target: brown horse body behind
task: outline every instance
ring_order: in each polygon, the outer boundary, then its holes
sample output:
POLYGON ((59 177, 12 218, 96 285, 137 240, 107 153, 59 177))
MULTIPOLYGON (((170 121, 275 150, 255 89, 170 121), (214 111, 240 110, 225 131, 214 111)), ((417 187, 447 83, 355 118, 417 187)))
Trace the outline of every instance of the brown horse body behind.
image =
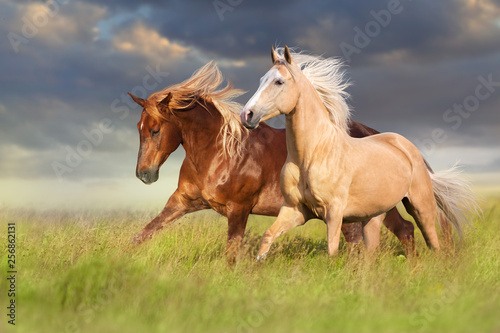
MULTIPOLYGON (((181 143, 184 147, 186 155, 181 167, 177 189, 169 199, 163 211, 144 228, 133 240, 139 243, 151 237, 154 233, 188 213, 205 209, 212 209, 228 218, 227 256, 229 260, 233 260, 238 252, 245 230, 249 214, 277 216, 284 200, 280 188, 280 173, 287 156, 285 130, 271 128, 264 124, 255 130, 241 134, 244 138, 237 143, 239 152, 231 155, 222 153, 224 144, 221 139, 221 129, 227 121, 219 111, 221 101, 216 101, 210 96, 193 96, 189 101, 184 94, 175 103, 176 89, 172 89, 158 98, 151 97, 147 100, 132 96, 144 109, 138 126, 141 142, 136 173, 143 182, 151 183, 157 180, 159 168, 172 152, 176 150, 181 143)), ((414 250, 413 223, 404 220, 394 208, 387 215, 383 223, 399 238, 407 250, 414 250)), ((352 223, 341 226, 347 242, 356 243, 362 239, 361 223, 352 223)), ((352 120, 350 124, 350 134, 354 137, 365 137, 379 132, 352 120)), ((208 64, 192 76, 213 76, 217 79, 218 70, 214 65, 208 64)))

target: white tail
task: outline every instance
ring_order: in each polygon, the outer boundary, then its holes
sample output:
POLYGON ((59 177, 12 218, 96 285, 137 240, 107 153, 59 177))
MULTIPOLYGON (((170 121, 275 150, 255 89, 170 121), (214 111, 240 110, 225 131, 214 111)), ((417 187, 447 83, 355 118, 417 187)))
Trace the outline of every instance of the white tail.
POLYGON ((461 241, 462 238, 464 225, 469 225, 469 222, 473 215, 482 213, 478 205, 476 196, 472 190, 469 181, 463 177, 457 164, 448 170, 435 173, 429 172, 431 177, 436 203, 438 208, 444 214, 438 214, 441 225, 446 222, 442 220, 446 218, 455 228, 461 241))

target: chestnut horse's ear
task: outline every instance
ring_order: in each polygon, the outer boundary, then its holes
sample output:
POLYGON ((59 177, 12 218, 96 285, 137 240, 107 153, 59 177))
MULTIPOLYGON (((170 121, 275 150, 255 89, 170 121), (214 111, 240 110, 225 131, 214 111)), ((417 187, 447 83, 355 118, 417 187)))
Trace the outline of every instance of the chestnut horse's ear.
POLYGON ((274 64, 279 57, 279 56, 276 52, 273 45, 271 45, 271 53, 272 63, 274 64))
POLYGON ((289 64, 291 64, 293 60, 288 47, 289 46, 285 45, 285 51, 284 55, 286 60, 289 64))
POLYGON ((127 94, 139 105, 144 108, 145 102, 145 100, 136 96, 135 96, 132 94, 128 92, 127 94))
POLYGON ((160 106, 167 108, 170 101, 171 101, 172 97, 172 92, 169 92, 167 96, 161 101, 157 104, 160 106))

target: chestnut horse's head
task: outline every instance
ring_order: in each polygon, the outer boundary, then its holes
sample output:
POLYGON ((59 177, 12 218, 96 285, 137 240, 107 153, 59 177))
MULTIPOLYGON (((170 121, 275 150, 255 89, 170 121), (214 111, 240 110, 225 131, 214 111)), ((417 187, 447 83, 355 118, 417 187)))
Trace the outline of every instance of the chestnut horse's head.
POLYGON ((158 103, 140 98, 129 93, 133 100, 143 108, 141 118, 137 125, 140 136, 140 145, 136 169, 136 176, 146 184, 150 184, 158 180, 160 167, 166 160, 171 153, 175 151, 182 142, 182 138, 180 125, 170 111, 169 107, 169 103, 172 98, 172 93, 168 93, 166 97, 158 103))

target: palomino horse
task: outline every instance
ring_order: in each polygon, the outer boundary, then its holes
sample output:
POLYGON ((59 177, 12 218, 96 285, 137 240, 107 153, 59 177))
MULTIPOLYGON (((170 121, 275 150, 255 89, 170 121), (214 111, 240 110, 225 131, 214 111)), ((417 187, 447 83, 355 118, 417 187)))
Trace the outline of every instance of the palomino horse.
POLYGON ((273 66, 262 78, 258 90, 241 111, 242 123, 248 128, 256 128, 260 122, 281 114, 286 114, 286 140, 288 155, 281 174, 281 187, 285 200, 276 220, 263 236, 259 253, 259 259, 266 254, 275 238, 317 216, 324 220, 327 226, 328 254, 337 254, 342 223, 365 221, 376 229, 381 218, 373 218, 392 210, 401 199, 407 211, 413 216, 429 247, 436 250, 440 248, 435 226, 438 207, 443 214, 439 214, 439 219, 448 219, 461 235, 461 227, 477 206, 473 194, 465 181, 452 170, 440 175, 430 173, 418 148, 400 135, 389 132, 359 139, 348 136, 349 109, 345 100, 347 84, 344 80, 340 61, 307 55, 307 61, 298 66, 287 46, 282 57, 272 49, 273 66))
MULTIPOLYGON (((187 213, 210 208, 228 217, 227 255, 229 260, 233 261, 241 243, 249 213, 276 216, 284 200, 279 187, 279 175, 286 158, 285 131, 272 128, 264 124, 254 131, 248 131, 242 126, 238 114, 242 106, 230 100, 242 93, 229 85, 223 89, 216 90, 223 81, 222 75, 214 63, 209 63, 200 69, 188 80, 155 93, 146 100, 130 95, 143 109, 141 118, 137 126, 140 134, 140 145, 136 173, 137 177, 147 184, 155 182, 158 178, 159 169, 171 153, 182 144, 186 153, 181 169, 177 189, 169 199, 163 211, 144 228, 133 240, 139 243, 151 237, 156 232, 187 213)), ((404 220, 394 208, 383 222, 400 240, 408 251, 414 248, 413 227, 412 223, 404 220)), ((361 240, 361 224, 344 225, 342 229, 348 242, 355 243, 361 240)), ((362 137, 379 133, 357 122, 349 122, 352 136, 362 137)), ((378 241, 378 232, 371 237, 378 241)))

